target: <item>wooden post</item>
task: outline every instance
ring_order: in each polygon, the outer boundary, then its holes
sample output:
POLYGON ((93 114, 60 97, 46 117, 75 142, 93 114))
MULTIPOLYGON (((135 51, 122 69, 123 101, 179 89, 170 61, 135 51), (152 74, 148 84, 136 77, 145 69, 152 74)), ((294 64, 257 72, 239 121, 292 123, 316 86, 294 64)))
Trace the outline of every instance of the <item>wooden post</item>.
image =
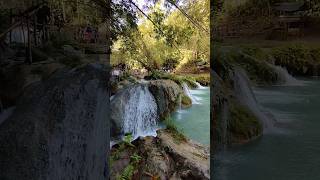
POLYGON ((30 64, 32 63, 32 51, 31 42, 30 23, 30 18, 29 16, 25 18, 27 18, 27 41, 26 56, 26 62, 30 64))

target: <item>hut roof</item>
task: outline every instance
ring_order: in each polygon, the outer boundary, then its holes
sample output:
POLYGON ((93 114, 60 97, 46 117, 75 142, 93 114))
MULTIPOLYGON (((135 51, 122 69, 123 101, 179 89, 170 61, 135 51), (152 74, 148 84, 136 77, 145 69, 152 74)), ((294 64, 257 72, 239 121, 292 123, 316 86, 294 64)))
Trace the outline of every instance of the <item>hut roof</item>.
POLYGON ((277 10, 282 11, 293 12, 298 11, 304 6, 304 2, 284 2, 282 3, 276 3, 274 7, 277 10))

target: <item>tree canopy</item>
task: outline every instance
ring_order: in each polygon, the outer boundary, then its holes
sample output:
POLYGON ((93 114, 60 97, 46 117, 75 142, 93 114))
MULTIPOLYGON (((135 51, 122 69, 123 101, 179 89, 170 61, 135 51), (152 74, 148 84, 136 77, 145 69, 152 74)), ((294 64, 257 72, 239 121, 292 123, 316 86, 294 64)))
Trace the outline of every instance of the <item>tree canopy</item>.
POLYGON ((150 3, 146 3, 140 10, 136 11, 137 17, 137 26, 128 30, 125 35, 119 34, 113 45, 113 52, 111 60, 112 64, 123 63, 129 64, 132 68, 139 67, 143 67, 149 69, 155 69, 166 68, 170 69, 177 68, 187 63, 200 61, 205 62, 209 62, 209 10, 209 0, 192 1, 194 0, 175 2, 167 0, 165 1, 156 1, 152 6, 150 3))

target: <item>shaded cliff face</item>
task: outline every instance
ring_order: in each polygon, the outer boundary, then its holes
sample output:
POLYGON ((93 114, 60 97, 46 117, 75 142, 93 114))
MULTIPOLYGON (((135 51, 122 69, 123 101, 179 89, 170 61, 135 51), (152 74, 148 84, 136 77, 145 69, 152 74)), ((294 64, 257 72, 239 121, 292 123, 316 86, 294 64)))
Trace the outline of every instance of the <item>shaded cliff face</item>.
POLYGON ((42 82, 36 83, 27 88, 22 97, 18 102, 15 110, 12 115, 1 124, 0 129, 0 179, 31 179, 36 180, 49 179, 105 179, 107 167, 106 160, 106 153, 109 147, 107 143, 107 139, 109 135, 108 123, 109 111, 109 93, 107 87, 108 72, 103 65, 91 64, 69 71, 61 71, 56 73, 50 78, 42 82))

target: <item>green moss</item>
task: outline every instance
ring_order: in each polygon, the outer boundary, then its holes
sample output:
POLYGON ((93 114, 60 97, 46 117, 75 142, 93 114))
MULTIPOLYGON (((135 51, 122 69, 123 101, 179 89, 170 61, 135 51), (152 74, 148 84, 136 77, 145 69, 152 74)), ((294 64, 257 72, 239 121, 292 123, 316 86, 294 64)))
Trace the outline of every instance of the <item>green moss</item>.
POLYGON ((174 139, 176 143, 186 142, 187 140, 185 136, 182 132, 179 132, 182 130, 178 130, 178 129, 171 119, 172 118, 166 118, 164 122, 164 123, 166 127, 166 129, 165 130, 171 134, 174 139))
POLYGON ((186 83, 189 87, 194 88, 198 87, 197 86, 196 81, 193 77, 189 76, 182 76, 173 74, 165 73, 158 71, 152 71, 149 77, 146 78, 149 79, 155 80, 162 79, 166 79, 171 80, 175 82, 179 85, 182 86, 183 83, 186 83))
POLYGON ((181 105, 185 108, 190 107, 192 104, 192 100, 187 96, 184 94, 179 95, 181 96, 181 105))
POLYGON ((275 64, 283 66, 287 68, 290 73, 297 75, 312 75, 313 66, 320 63, 320 50, 319 48, 309 47, 299 44, 292 44, 290 45, 281 47, 273 48, 271 52, 275 60, 275 64))
POLYGON ((203 86, 209 86, 210 84, 210 74, 202 74, 200 75, 194 76, 195 80, 203 86))
POLYGON ((238 141, 247 141, 254 137, 259 136, 262 132, 263 131, 262 126, 258 119, 245 107, 235 103, 233 103, 230 108, 230 120, 228 129, 231 134, 233 141, 232 139, 233 142, 238 141))
POLYGON ((278 75, 272 67, 270 67, 266 61, 268 59, 259 59, 252 56, 241 51, 237 51, 239 52, 234 52, 231 57, 232 59, 232 63, 240 66, 245 69, 249 76, 250 80, 257 84, 274 84, 276 81, 277 83, 278 75))

